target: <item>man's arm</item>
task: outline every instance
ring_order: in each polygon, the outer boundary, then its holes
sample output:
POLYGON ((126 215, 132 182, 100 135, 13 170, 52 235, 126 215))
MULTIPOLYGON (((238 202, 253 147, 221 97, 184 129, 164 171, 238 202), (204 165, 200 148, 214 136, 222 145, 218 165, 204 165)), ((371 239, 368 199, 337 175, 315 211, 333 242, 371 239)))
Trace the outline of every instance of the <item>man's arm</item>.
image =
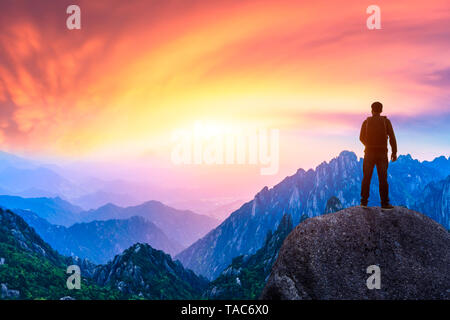
POLYGON ((365 146, 366 144, 367 139, 366 134, 366 120, 365 120, 362 125, 360 133, 360 140, 365 146))
POLYGON ((397 156, 397 144, 396 139, 392 125, 389 119, 387 119, 387 133, 389 138, 389 142, 392 150, 392 160, 394 161, 396 160, 397 156), (395 160, 394 159, 395 157, 395 160))

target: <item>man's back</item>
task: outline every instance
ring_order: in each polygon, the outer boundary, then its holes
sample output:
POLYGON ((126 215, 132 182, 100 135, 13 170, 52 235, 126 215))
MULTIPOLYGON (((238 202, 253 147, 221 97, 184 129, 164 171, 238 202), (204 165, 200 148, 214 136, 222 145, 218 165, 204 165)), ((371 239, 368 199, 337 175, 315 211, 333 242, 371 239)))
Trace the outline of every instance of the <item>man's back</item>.
POLYGON ((394 131, 392 125, 390 121, 387 117, 378 115, 373 115, 365 120, 362 125, 360 135, 360 140, 365 146, 365 152, 387 152, 387 141, 389 136, 389 141, 392 149, 392 153, 396 154, 397 150, 397 146, 394 131))

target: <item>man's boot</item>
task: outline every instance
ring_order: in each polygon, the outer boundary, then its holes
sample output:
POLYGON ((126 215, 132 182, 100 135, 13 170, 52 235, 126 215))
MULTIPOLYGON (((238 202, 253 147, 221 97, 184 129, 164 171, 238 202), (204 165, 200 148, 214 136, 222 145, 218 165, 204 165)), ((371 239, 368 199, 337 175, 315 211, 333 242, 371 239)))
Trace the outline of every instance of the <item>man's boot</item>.
POLYGON ((384 210, 390 210, 394 209, 394 205, 393 207, 390 203, 385 203, 387 204, 382 204, 381 208, 384 210))
POLYGON ((361 207, 366 208, 367 208, 368 202, 367 200, 361 200, 360 205, 361 207))

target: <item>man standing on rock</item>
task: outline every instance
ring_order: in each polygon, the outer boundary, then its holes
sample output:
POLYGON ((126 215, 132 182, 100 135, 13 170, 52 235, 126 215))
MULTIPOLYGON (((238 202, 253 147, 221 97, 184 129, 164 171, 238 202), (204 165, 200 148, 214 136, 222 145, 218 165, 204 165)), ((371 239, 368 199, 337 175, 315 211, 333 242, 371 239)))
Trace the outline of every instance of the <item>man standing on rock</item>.
POLYGON ((385 116, 381 116, 383 105, 379 102, 375 102, 371 105, 372 111, 372 116, 367 118, 362 125, 360 133, 360 141, 365 145, 365 154, 363 164, 363 177, 361 189, 361 207, 367 207, 369 197, 371 180, 374 167, 376 166, 378 175, 381 204, 382 209, 394 209, 389 200, 389 195, 387 178, 388 160, 388 150, 387 143, 388 137, 392 150, 391 161, 397 161, 397 144, 393 128, 389 119, 385 116))

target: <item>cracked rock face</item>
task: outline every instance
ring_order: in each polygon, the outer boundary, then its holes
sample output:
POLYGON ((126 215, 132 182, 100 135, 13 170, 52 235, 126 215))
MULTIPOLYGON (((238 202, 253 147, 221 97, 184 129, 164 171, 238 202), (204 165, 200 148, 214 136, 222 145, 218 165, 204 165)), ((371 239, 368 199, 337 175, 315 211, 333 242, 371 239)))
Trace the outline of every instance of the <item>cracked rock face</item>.
POLYGON ((399 206, 388 212, 375 207, 365 209, 358 207, 352 207, 338 212, 309 219, 297 226, 285 240, 260 299, 450 299, 450 233, 438 223, 419 213, 399 206), (380 289, 368 289, 367 280, 374 275, 367 272, 367 267, 375 265, 380 268, 380 289))

